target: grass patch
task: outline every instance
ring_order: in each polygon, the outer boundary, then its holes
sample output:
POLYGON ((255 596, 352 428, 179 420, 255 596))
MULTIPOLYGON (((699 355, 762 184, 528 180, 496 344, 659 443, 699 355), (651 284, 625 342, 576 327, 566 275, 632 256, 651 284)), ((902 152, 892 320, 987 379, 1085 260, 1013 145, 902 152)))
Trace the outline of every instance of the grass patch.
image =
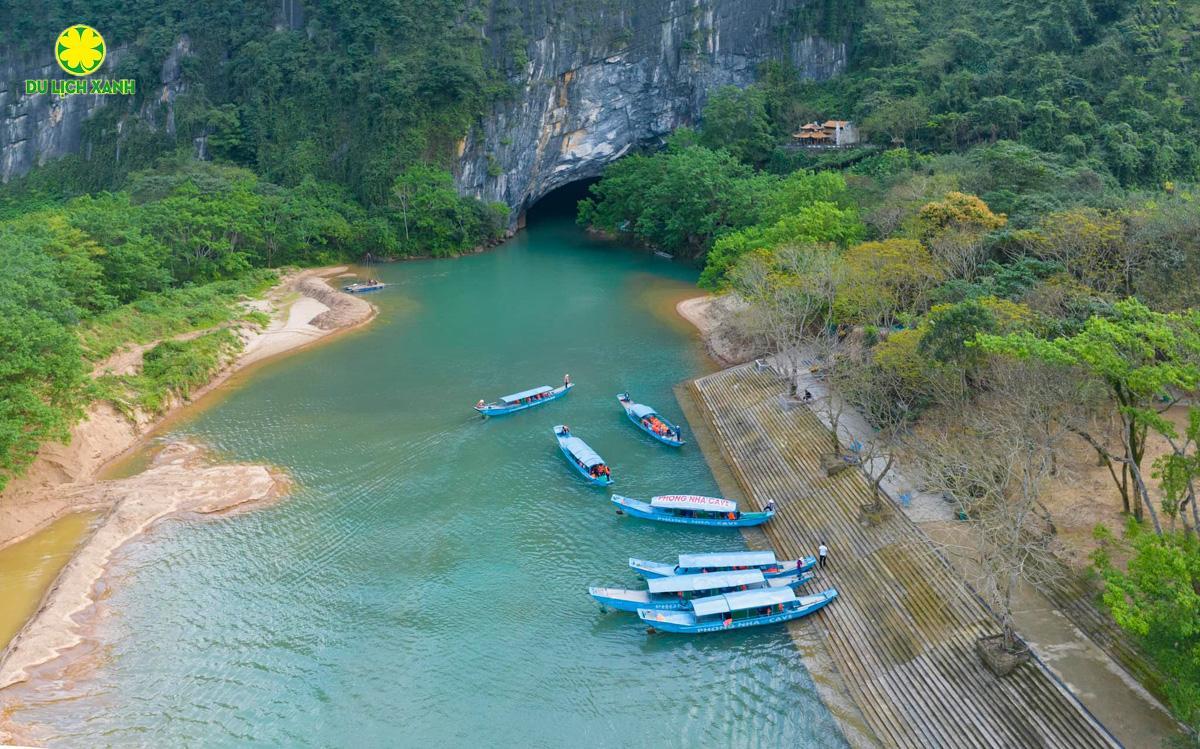
POLYGON ((142 372, 131 375, 105 375, 97 378, 94 392, 97 397, 110 401, 123 412, 129 414, 136 410, 152 413, 160 413, 166 409, 172 396, 188 398, 195 389, 206 385, 229 360, 242 349, 242 341, 232 330, 220 329, 186 341, 170 340, 161 342, 144 354, 142 372))
POLYGON ((274 284, 278 277, 274 271, 257 270, 241 278, 216 282, 153 294, 99 316, 85 324, 79 333, 88 359, 94 362, 107 358, 128 343, 144 343, 241 319, 265 326, 270 317, 259 311, 247 312, 236 304, 242 298, 259 296, 274 284))

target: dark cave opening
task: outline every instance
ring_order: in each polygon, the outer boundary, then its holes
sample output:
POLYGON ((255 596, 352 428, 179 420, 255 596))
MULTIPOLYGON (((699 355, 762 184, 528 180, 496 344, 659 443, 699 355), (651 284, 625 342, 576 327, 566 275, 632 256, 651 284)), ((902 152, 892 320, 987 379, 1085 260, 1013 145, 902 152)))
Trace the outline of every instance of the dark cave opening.
POLYGON ((598 182, 600 178, 588 178, 571 182, 550 191, 525 209, 520 222, 522 226, 544 219, 559 219, 567 217, 574 218, 577 210, 576 206, 579 201, 589 196, 590 187, 598 182))

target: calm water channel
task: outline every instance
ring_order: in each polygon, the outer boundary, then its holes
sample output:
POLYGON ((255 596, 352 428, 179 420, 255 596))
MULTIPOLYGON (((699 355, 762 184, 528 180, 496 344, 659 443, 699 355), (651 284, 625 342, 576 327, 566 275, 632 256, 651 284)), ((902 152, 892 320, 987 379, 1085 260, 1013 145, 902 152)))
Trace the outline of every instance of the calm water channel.
POLYGON ((610 462, 620 492, 638 497, 667 492, 717 493, 717 486, 695 445, 674 452, 632 428, 613 398, 626 388, 676 421, 683 418, 671 388, 708 367, 698 340, 661 311, 695 282, 694 270, 589 239, 567 219, 548 217, 493 252, 456 260, 403 263, 376 270, 392 287, 373 297, 381 317, 364 331, 267 366, 216 405, 178 428, 232 457, 286 466, 299 483, 295 495, 275 507, 210 522, 169 522, 122 553, 100 634, 109 647, 95 671, 51 700, 37 700, 13 716, 52 746, 358 747, 827 746, 840 742, 784 627, 698 637, 647 635, 631 614, 602 613, 586 594, 588 584, 637 584, 626 558, 667 559, 684 550, 745 548, 737 532, 675 529, 616 516, 603 491, 588 487, 565 465, 550 430, 564 421, 610 462), (482 421, 469 408, 476 400, 559 380, 568 371, 578 385, 567 399, 506 418, 482 421))

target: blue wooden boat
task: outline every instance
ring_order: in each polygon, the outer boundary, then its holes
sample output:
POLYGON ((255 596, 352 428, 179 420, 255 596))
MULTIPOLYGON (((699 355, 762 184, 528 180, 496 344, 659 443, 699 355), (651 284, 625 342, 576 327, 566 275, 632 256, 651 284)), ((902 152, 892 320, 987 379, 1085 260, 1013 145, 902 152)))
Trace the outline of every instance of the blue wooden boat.
POLYGON ((589 594, 605 608, 634 612, 640 609, 671 610, 685 610, 692 600, 732 591, 784 587, 796 588, 812 579, 813 573, 799 573, 767 579, 759 569, 739 570, 703 574, 681 575, 649 579, 647 591, 600 587, 589 587, 589 594))
POLYGON ((675 447, 679 447, 685 444, 680 427, 668 421, 647 405, 633 402, 627 392, 618 394, 617 398, 630 420, 643 431, 664 444, 675 447))
POLYGON ((649 503, 619 495, 613 495, 611 501, 618 506, 618 513, 625 513, 639 518, 664 522, 715 527, 749 527, 761 525, 771 519, 776 512, 772 509, 762 512, 739 512, 735 501, 725 499, 695 495, 666 495, 653 497, 649 503))
POLYGON ((569 428, 565 425, 556 425, 553 430, 562 452, 569 462, 588 483, 598 486, 609 486, 614 483, 608 468, 603 459, 582 440, 571 435, 569 428))
POLYGON ((629 565, 638 574, 648 579, 676 575, 686 575, 727 570, 759 569, 768 578, 793 575, 811 570, 818 563, 814 555, 795 560, 778 560, 773 551, 737 551, 733 552, 711 552, 679 555, 677 564, 659 562, 630 558, 629 565))
POLYGON ((386 283, 373 279, 363 282, 358 282, 346 285, 342 287, 343 291, 353 294, 369 293, 380 290, 386 287, 386 283))
POLYGON ((504 396, 497 400, 489 403, 479 400, 474 407, 477 412, 486 417, 505 415, 550 402, 568 394, 574 383, 568 383, 556 388, 542 386, 504 396))
POLYGON ((655 631, 692 634, 745 628, 783 622, 804 617, 826 606, 838 596, 836 589, 831 588, 817 594, 798 597, 790 587, 773 588, 733 592, 692 600, 688 609, 677 611, 666 611, 644 608, 638 610, 638 616, 655 631))

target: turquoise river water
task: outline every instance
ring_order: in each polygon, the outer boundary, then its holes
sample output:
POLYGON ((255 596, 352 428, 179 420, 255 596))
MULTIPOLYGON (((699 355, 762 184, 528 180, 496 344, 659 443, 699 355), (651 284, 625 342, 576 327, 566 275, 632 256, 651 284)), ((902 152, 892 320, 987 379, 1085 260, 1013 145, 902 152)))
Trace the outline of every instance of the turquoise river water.
POLYGON ((626 747, 756 747, 841 745, 836 725, 819 700, 785 627, 692 637, 647 634, 634 615, 601 612, 585 592, 588 584, 638 584, 626 563, 629 555, 666 560, 681 551, 745 548, 737 531, 679 529, 616 516, 604 491, 586 486, 559 454, 550 427, 565 422, 610 462, 619 492, 638 497, 670 492, 717 493, 716 483, 694 443, 677 452, 634 430, 613 398, 620 389, 682 421, 672 386, 709 368, 697 337, 662 312, 695 282, 694 270, 587 237, 566 219, 545 219, 492 252, 455 260, 410 262, 375 269, 392 287, 372 297, 381 314, 367 329, 268 365, 212 407, 174 428, 234 459, 271 462, 289 469, 298 484, 293 496, 272 507, 214 520, 168 522, 121 553, 98 634, 104 645, 98 665, 9 716, 50 746, 359 747, 626 747), (469 408, 476 400, 559 380, 566 371, 578 385, 566 399, 512 416, 483 421, 469 408))

